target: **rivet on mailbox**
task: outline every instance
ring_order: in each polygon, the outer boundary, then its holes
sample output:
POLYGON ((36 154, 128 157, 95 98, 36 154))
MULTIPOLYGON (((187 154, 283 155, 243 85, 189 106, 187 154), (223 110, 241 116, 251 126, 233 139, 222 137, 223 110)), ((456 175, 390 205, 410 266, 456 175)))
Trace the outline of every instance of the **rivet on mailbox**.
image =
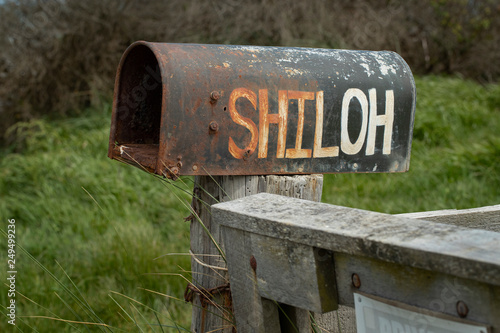
POLYGON ((119 65, 116 82, 108 156, 140 167, 150 172, 173 178, 183 175, 249 175, 360 172, 403 172, 408 171, 416 100, 415 84, 410 68, 400 56, 392 52, 359 51, 295 48, 182 44, 136 42, 126 50, 119 65), (182 163, 178 163, 177 156, 182 156, 182 163))

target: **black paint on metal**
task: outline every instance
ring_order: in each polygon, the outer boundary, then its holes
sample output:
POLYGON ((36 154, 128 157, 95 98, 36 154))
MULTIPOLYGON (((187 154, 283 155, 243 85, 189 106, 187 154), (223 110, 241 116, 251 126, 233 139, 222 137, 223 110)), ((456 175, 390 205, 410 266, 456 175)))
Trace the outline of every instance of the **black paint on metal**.
POLYGON ((359 172, 402 172, 408 170, 409 165, 416 97, 415 83, 410 69, 400 56, 392 52, 383 52, 293 48, 181 44, 136 42, 128 48, 122 58, 117 73, 108 156, 143 168, 147 171, 174 178, 180 175, 245 175, 359 172), (260 113, 267 105, 268 123, 267 145, 260 146, 263 139, 259 135, 262 131, 260 113), (391 106, 393 101, 393 121, 388 144, 384 135, 386 127, 383 116, 391 106), (370 123, 375 134, 372 151, 368 148, 370 123), (323 109, 323 127, 317 130, 318 112, 323 109), (280 107, 287 120, 279 124, 280 107), (279 145, 280 134, 284 138, 281 156, 279 145), (307 156, 294 155, 297 149, 307 156), (304 115, 299 116, 302 102, 304 115), (333 149, 320 152, 325 146, 333 149), (267 146, 267 156, 261 151, 267 146), (302 141, 296 139, 302 132, 302 141), (323 101, 322 109, 317 101, 323 101), (233 119, 236 113, 240 121, 233 119))

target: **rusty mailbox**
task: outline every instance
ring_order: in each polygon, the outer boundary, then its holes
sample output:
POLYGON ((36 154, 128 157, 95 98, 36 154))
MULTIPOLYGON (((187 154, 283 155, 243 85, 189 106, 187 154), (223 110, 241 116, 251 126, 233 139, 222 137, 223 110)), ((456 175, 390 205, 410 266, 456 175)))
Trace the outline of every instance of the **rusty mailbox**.
POLYGON ((116 81, 108 157, 127 162, 154 173, 172 178, 182 175, 250 175, 361 172, 402 172, 408 170, 416 99, 415 85, 410 68, 400 56, 392 52, 357 51, 321 49, 214 45, 179 44, 136 42, 127 49, 120 62, 116 81))

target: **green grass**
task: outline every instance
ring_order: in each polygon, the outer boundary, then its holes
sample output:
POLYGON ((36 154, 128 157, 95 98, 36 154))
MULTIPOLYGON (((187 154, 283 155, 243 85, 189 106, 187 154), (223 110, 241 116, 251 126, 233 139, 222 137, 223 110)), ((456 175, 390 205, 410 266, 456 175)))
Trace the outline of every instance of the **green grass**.
POLYGON ((481 86, 473 82, 452 78, 424 77, 416 79, 417 91, 417 105, 410 166, 410 172, 399 174, 348 174, 326 175, 324 180, 323 201, 333 204, 389 213, 398 213, 444 209, 462 209, 489 205, 500 204, 500 85, 481 86))
MULTIPOLYGON (((17 249, 16 268, 18 272, 16 284, 17 291, 31 300, 16 295, 18 328, 25 332, 74 332, 77 328, 83 332, 108 330, 102 326, 69 325, 58 321, 23 316, 47 316, 79 321, 103 322, 114 327, 113 331, 161 331, 157 324, 190 326, 190 305, 144 291, 148 289, 181 298, 186 284, 181 278, 150 273, 178 273, 190 266, 188 256, 168 256, 153 260, 163 254, 189 252, 189 224, 182 219, 190 214, 178 198, 190 202, 189 195, 135 168, 112 161, 106 157, 110 114, 110 107, 100 110, 89 110, 78 117, 61 120, 39 120, 24 125, 16 145, 23 149, 21 154, 15 153, 15 147, 0 155, 0 229, 7 230, 7 219, 16 218, 17 240, 35 259, 17 249), (120 293, 146 305, 145 307, 113 292, 120 293), (140 330, 128 316, 141 323, 140 330), (85 298, 94 313, 84 306, 85 298)), ((500 203, 500 85, 484 86, 454 78, 423 77, 417 79, 418 100, 410 172, 403 174, 346 174, 325 176, 323 201, 340 205, 393 213, 453 208, 467 208, 500 203)), ((4 305, 8 303, 7 288, 2 284, 0 303, 4 305)), ((6 246, 2 245, 0 252, 1 263, 6 267, 6 246)), ((0 321, 0 332, 11 330, 5 318, 0 321)), ((5 269, 1 268, 0 278, 6 282, 5 269)), ((178 330, 164 327, 165 333, 178 330)))
MULTIPOLYGON (((134 326, 109 295, 111 291, 122 293, 157 310, 161 324, 172 325, 171 314, 178 324, 189 327, 190 306, 145 291, 139 288, 149 289, 181 298, 186 284, 182 279, 150 274, 155 273, 179 273, 182 268, 189 270, 190 262, 188 256, 171 256, 154 259, 168 253, 188 253, 189 223, 182 221, 189 213, 174 195, 173 191, 189 204, 191 198, 162 181, 135 168, 110 160, 106 157, 110 114, 110 107, 100 112, 88 112, 77 118, 55 121, 38 121, 26 126, 26 140, 17 142, 26 146, 23 154, 10 153, 2 157, 0 164, 0 215, 3 221, 1 229, 7 230, 7 218, 15 218, 18 243, 67 286, 72 286, 70 281, 65 275, 65 271, 77 287, 70 288, 75 294, 79 290, 101 320, 115 327, 133 331, 134 326)), ((18 248, 16 258, 17 279, 16 290, 64 319, 96 322, 95 318, 85 313, 67 292, 18 248), (66 307, 57 294, 67 303, 66 307)), ((41 332, 75 331, 71 326, 51 320, 23 318, 17 318, 18 327, 30 332, 33 328, 41 332), (23 326, 21 321, 32 327, 23 326)), ((18 316, 38 316, 55 316, 17 295, 18 316)), ((124 297, 112 295, 131 315, 135 312, 124 297)), ((152 324, 158 323, 153 313, 134 303, 152 324)), ((2 246, 2 281, 5 281, 6 246, 2 246)), ((7 293, 4 287, 1 294, 1 304, 7 304, 7 293)), ((6 331, 6 319, 0 320, 0 331, 6 331)), ((74 325, 83 331, 87 331, 83 325, 74 325)), ((95 326, 91 331, 99 330, 95 326)))

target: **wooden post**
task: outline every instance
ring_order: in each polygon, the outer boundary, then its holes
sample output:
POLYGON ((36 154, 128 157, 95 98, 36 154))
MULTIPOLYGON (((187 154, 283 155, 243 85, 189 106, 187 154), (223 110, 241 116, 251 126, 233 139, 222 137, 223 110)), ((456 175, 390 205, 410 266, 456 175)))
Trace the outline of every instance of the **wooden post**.
MULTIPOLYGON (((235 332, 234 323, 228 277, 225 261, 221 254, 224 250, 219 225, 212 222, 210 206, 216 203, 228 201, 263 192, 277 194, 319 202, 321 198, 323 179, 322 175, 282 176, 197 176, 195 182, 193 200, 193 217, 191 223, 192 283, 188 285, 186 296, 193 302, 193 310, 191 331, 199 333, 217 332, 230 333, 235 332)), ((287 316, 292 319, 299 332, 310 332, 309 312, 292 308, 287 316)))

